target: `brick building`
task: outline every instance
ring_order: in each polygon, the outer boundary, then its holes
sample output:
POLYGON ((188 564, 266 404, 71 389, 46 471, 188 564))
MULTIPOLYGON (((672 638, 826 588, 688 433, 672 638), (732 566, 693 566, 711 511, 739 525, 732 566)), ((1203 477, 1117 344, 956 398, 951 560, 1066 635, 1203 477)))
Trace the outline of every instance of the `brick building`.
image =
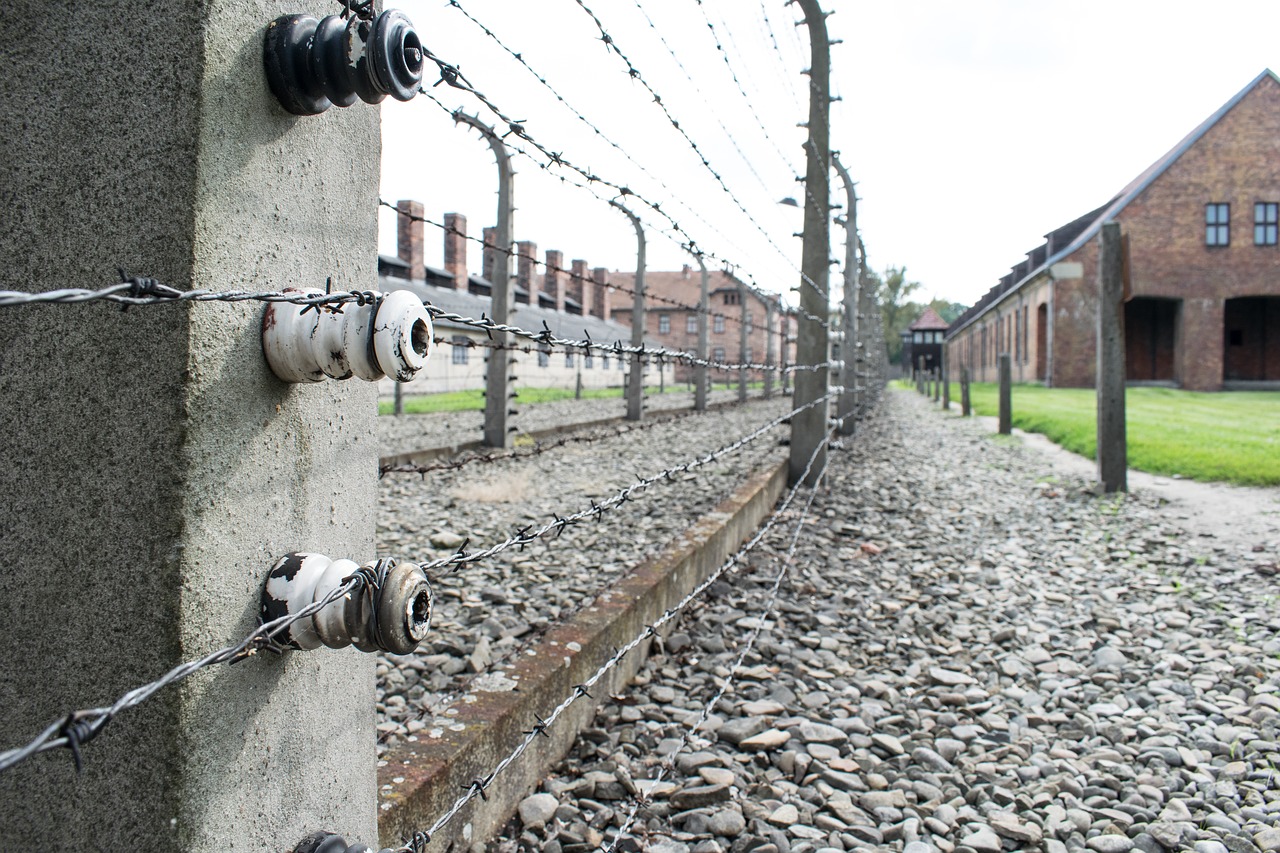
MULTIPOLYGON (((709 311, 708 342, 710 361, 725 363, 739 363, 744 312, 740 294, 746 293, 745 322, 747 330, 747 363, 766 363, 768 350, 766 322, 771 313, 773 318, 772 341, 773 364, 794 363, 795 319, 781 306, 778 295, 762 292, 743 283, 729 271, 709 271, 709 311)), ((681 271, 646 271, 646 337, 669 349, 696 352, 698 340, 698 306, 700 299, 701 273, 685 265, 681 271)), ((635 273, 614 271, 608 281, 620 288, 612 307, 612 320, 630 327, 635 273)), ((687 365, 679 364, 675 373, 677 381, 689 381, 692 373, 687 365)), ((736 373, 712 371, 712 381, 726 381, 736 378, 736 373)), ((751 371, 752 381, 762 379, 763 371, 751 371)))
MULTIPOLYGON (((534 242, 516 242, 511 294, 510 323, 536 332, 548 327, 556 337, 579 340, 587 334, 598 343, 630 342, 630 327, 607 320, 613 296, 606 268, 590 268, 585 260, 573 260, 566 266, 562 251, 549 250, 540 264, 534 242)), ((397 256, 379 256, 379 290, 409 289, 428 303, 449 312, 473 318, 491 314, 491 279, 501 256, 495 243, 495 229, 484 228, 481 275, 467 271, 467 224, 465 216, 451 213, 444 215, 443 269, 426 265, 423 222, 397 216, 397 256)), ((630 361, 595 353, 554 351, 527 341, 516 341, 522 348, 505 353, 519 386, 574 388, 579 382, 586 388, 623 386, 630 361)), ((488 336, 481 330, 442 319, 434 323, 437 344, 423 371, 403 388, 408 394, 484 388, 488 354, 488 336)), ((650 364, 645 369, 646 385, 673 381, 673 366, 650 364)), ((424 205, 415 201, 400 201, 397 209, 412 216, 423 217, 424 205)), ((380 396, 392 396, 395 384, 388 379, 380 383, 380 396)), ((656 347, 666 344, 650 337, 645 345, 656 347)))
POLYGON ((967 365, 976 381, 995 381, 999 353, 1012 355, 1014 381, 1039 381, 1058 387, 1091 387, 1095 380, 1099 233, 1104 221, 1119 221, 1126 242, 1125 289, 1126 366, 1129 383, 1163 384, 1196 390, 1259 387, 1280 383, 1280 247, 1277 243, 1277 211, 1280 206, 1280 77, 1268 70, 1262 73, 1106 204, 1055 230, 947 331, 949 364, 967 365))

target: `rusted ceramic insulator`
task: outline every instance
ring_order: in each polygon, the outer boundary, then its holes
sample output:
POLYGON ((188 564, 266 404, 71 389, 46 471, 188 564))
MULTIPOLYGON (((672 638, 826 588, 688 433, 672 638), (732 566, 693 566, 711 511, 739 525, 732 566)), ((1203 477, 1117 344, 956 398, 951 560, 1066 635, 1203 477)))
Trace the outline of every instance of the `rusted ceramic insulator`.
POLYGON ((335 600, 318 611, 291 624, 287 631, 276 638, 279 643, 296 649, 341 648, 350 645, 367 652, 381 651, 396 654, 411 653, 427 635, 433 608, 432 590, 423 570, 414 563, 378 560, 360 566, 349 560, 333 560, 321 554, 297 552, 286 555, 275 563, 262 589, 260 614, 263 623, 301 612, 307 606, 325 599, 355 573, 362 572, 372 579, 354 591, 335 600))

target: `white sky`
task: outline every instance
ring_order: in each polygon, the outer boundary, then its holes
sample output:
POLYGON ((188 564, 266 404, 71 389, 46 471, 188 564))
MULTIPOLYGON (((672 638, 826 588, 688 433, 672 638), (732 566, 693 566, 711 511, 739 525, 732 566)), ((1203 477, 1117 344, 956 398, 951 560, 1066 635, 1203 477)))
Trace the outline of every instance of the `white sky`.
MULTIPOLYGON (((1280 70, 1280 1, 1082 0, 1067 4, 1018 0, 852 2, 825 0, 831 37, 833 75, 832 144, 859 185, 858 221, 872 266, 905 265, 922 293, 971 304, 1054 228, 1102 204, 1268 66, 1280 70)), ((804 130, 795 125, 807 117, 808 38, 798 8, 771 0, 664 0, 585 0, 733 192, 725 194, 619 58, 606 51, 591 20, 574 0, 458 0, 621 148, 621 154, 571 114, 519 64, 444 0, 387 0, 410 15, 428 49, 449 62, 549 149, 662 205, 705 250, 735 263, 765 289, 784 292, 799 281, 801 210, 776 203, 802 194, 804 130), (739 93, 705 23, 705 9, 750 100, 739 93), (695 82, 690 82, 642 14, 647 13, 695 82)), ((382 196, 424 201, 428 218, 463 212, 473 237, 495 221, 496 168, 487 144, 421 95, 410 103, 384 102, 382 196)), ((576 186, 516 154, 515 238, 609 269, 635 269, 635 235, 626 218, 576 186)), ((632 206, 648 226, 648 269, 679 269, 690 257, 662 233, 663 218, 638 204, 632 206)), ((442 85, 432 90, 446 105, 495 121, 472 95, 442 85)), ((381 211, 380 252, 395 254, 395 214, 381 211)), ((427 264, 441 266, 441 233, 427 225, 427 264)), ((844 229, 832 226, 832 257, 843 257, 844 229)), ((469 267, 479 272, 479 247, 472 243, 469 267)), ((843 189, 833 173, 833 201, 843 202, 843 189)))

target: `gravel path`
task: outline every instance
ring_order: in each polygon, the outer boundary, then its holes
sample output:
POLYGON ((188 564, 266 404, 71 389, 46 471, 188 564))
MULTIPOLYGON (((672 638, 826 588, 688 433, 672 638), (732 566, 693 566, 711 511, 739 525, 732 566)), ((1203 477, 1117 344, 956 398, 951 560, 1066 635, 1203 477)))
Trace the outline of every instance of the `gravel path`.
MULTIPOLYGON (((438 601, 429 636, 413 656, 382 656, 377 667, 379 752, 426 728, 471 679, 512 656, 552 624, 583 607, 613 579, 656 552, 765 463, 786 458, 779 441, 788 432, 780 425, 740 450, 703 467, 656 484, 595 520, 566 528, 563 534, 432 579, 438 601)), ((637 481, 722 447, 790 411, 790 401, 774 397, 626 432, 596 443, 570 444, 527 458, 472 465, 457 471, 436 472, 427 477, 389 473, 380 484, 378 554, 425 562, 460 549, 476 551, 503 540, 517 528, 551 521, 614 495, 637 481)))
MULTIPOLYGON (((381 456, 437 447, 446 447, 482 438, 483 413, 479 411, 462 411, 400 416, 383 416, 378 418, 378 431, 381 456)), ((519 413, 511 418, 510 424, 523 432, 528 432, 610 418, 622 418, 626 410, 624 398, 619 397, 579 400, 568 399, 516 407, 519 413)), ((663 394, 653 393, 645 399, 646 411, 655 413, 691 409, 693 405, 693 393, 681 391, 663 394)), ((711 391, 708 402, 717 403, 737 400, 737 390, 722 390, 711 391)), ((750 397, 759 397, 760 390, 749 390, 750 397)))
POLYGON ((606 704, 557 772, 526 800, 497 849, 582 853, 614 839, 639 789, 652 794, 619 850, 676 853, 899 850, 909 853, 998 853, 1002 851, 1280 851, 1280 579, 1274 573, 1280 541, 1259 542, 1244 560, 1236 549, 1216 551, 1182 531, 1153 496, 1097 497, 1014 440, 997 440, 975 423, 941 416, 915 395, 900 391, 846 452, 836 452, 779 600, 733 686, 686 749, 680 740, 728 674, 774 580, 792 525, 782 525, 747 566, 694 607, 621 698, 606 704), (649 783, 664 761, 672 768, 665 783, 649 783))

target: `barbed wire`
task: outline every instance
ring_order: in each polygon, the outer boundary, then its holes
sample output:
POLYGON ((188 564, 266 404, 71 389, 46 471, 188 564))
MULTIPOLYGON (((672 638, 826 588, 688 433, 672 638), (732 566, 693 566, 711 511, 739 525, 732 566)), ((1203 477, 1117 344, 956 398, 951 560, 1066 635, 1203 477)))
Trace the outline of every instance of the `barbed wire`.
POLYGON ((393 853, 425 853, 430 840, 452 821, 465 806, 478 796, 482 797, 490 784, 519 758, 540 736, 549 737, 547 732, 575 702, 585 696, 591 698, 590 690, 646 640, 657 635, 658 630, 672 620, 753 550, 772 530, 790 506, 807 477, 826 442, 818 443, 801 475, 759 529, 715 570, 677 603, 621 647, 582 683, 577 685, 545 718, 540 716, 522 740, 484 776, 473 781, 467 789, 427 830, 415 832, 393 853))
MULTIPOLYGON (((450 63, 424 47, 424 55, 436 65, 441 77, 432 87, 444 84, 469 93, 475 97, 508 128, 502 136, 504 140, 513 135, 529 143, 549 160, 545 165, 517 147, 517 151, 548 171, 552 165, 568 168, 580 175, 590 183, 599 183, 615 190, 623 197, 633 197, 666 219, 688 242, 680 244, 688 251, 697 253, 697 242, 661 206, 628 186, 616 183, 576 164, 564 156, 563 152, 552 151, 530 134, 524 121, 513 119, 490 98, 470 83, 455 64, 450 63)), ((618 48, 597 17, 581 0, 574 1, 592 17, 601 33, 601 40, 628 65, 629 73, 650 91, 670 122, 690 143, 724 190, 775 251, 801 276, 802 282, 818 290, 817 286, 778 245, 730 189, 693 141, 670 114, 658 95, 618 48)), ((417 89, 451 115, 453 111, 431 95, 424 85, 417 89)))
POLYGON ((441 574, 438 570, 446 569, 453 573, 463 566, 488 559, 512 548, 523 548, 555 533, 556 539, 569 527, 584 521, 597 519, 606 512, 616 509, 657 483, 674 482, 676 475, 693 472, 741 449, 796 415, 836 397, 841 389, 831 388, 828 393, 766 423, 752 432, 704 455, 646 477, 639 477, 637 482, 625 487, 612 496, 599 502, 592 500, 589 507, 564 516, 553 514, 553 520, 536 527, 531 525, 518 529, 505 540, 480 551, 472 552, 466 551, 466 541, 454 554, 419 564, 429 577, 441 574))
POLYGON ((203 669, 222 663, 236 663, 263 650, 278 652, 282 649, 273 639, 295 623, 316 613, 337 600, 365 589, 376 589, 378 582, 376 573, 364 568, 343 579, 341 584, 320 600, 312 602, 296 612, 259 625, 238 643, 221 648, 200 658, 179 664, 158 679, 124 693, 110 706, 74 711, 55 720, 25 746, 0 753, 0 773, 39 753, 60 748, 70 748, 78 772, 82 766, 81 747, 96 736, 119 714, 144 702, 161 689, 178 682, 203 669))
POLYGON ((759 5, 765 32, 778 59, 777 63, 772 66, 778 74, 780 80, 785 88, 789 90, 789 94, 799 101, 800 96, 791 78, 782 74, 780 69, 787 67, 789 63, 784 56, 779 45, 773 23, 770 17, 764 0, 760 0, 759 5))
MULTIPOLYGON (((704 704, 696 721, 683 732, 675 749, 664 755, 655 776, 648 780, 659 784, 674 768, 676 759, 691 743, 693 738, 710 717, 716 706, 725 696, 765 627, 766 620, 777 603, 782 583, 794 562, 797 545, 820 486, 829 468, 831 457, 827 455, 808 495, 779 570, 776 575, 763 607, 759 611, 742 647, 727 675, 709 701, 704 704)), ((648 794, 641 792, 632 796, 632 805, 613 839, 602 849, 602 853, 613 853, 617 846, 628 834, 641 808, 651 802, 648 794)), ((831 430, 819 447, 831 441, 835 431, 831 430)))
MULTIPOLYGON (((35 755, 52 749, 70 748, 78 769, 81 763, 80 747, 95 737, 122 711, 138 706, 160 690, 205 668, 224 663, 235 663, 264 650, 281 651, 274 638, 297 622, 318 612, 338 599, 365 589, 377 590, 380 576, 378 570, 361 567, 320 600, 307 605, 296 612, 259 625, 238 643, 221 648, 197 659, 178 664, 158 679, 124 693, 110 706, 74 711, 55 720, 26 745, 0 753, 0 773, 35 755)), ((522 548, 555 532, 557 537, 568 527, 616 508, 661 481, 673 482, 676 474, 690 473, 740 449, 797 414, 838 395, 838 389, 769 422, 752 432, 707 454, 639 480, 603 502, 591 501, 591 507, 565 516, 556 515, 553 521, 534 530, 530 526, 518 530, 504 541, 477 552, 466 552, 466 541, 453 555, 419 564, 425 574, 440 569, 459 570, 462 566, 487 559, 512 548, 522 548)))

